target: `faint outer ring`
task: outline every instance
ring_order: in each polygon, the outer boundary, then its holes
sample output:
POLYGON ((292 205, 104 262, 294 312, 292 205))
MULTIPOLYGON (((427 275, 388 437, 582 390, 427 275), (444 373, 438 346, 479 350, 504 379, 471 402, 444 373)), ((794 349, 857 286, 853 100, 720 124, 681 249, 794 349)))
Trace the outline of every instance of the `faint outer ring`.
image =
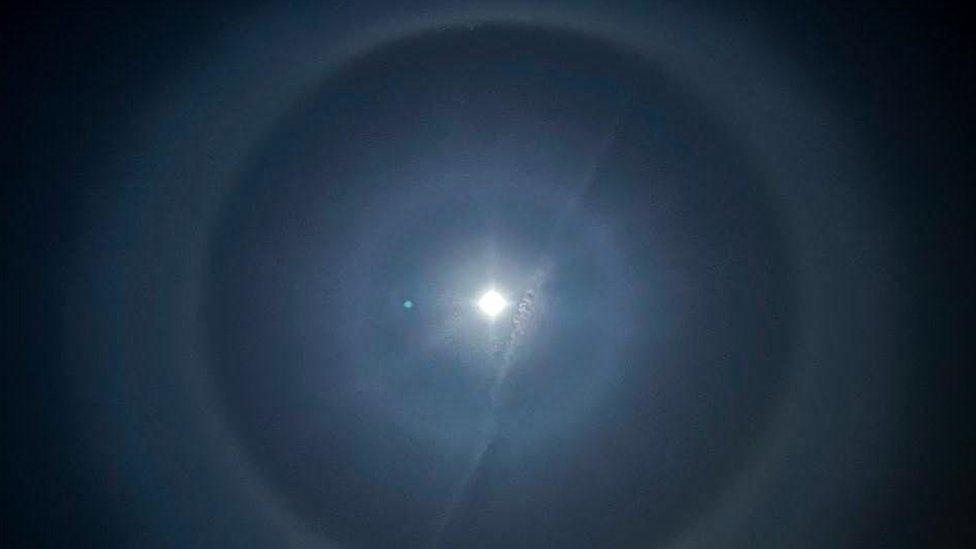
MULTIPOLYGON (((807 389, 831 368, 831 349, 856 334, 826 334, 822 326, 837 314, 824 298, 834 285, 812 267, 819 261, 847 262, 845 282, 869 288, 870 261, 885 262, 883 234, 868 251, 853 248, 843 228, 877 222, 875 212, 865 211, 855 186, 871 178, 852 149, 841 150, 831 145, 847 138, 831 111, 795 83, 804 81, 786 62, 742 37, 743 30, 708 17, 665 8, 650 18, 612 18, 553 10, 444 12, 355 34, 337 27, 331 41, 299 17, 260 14, 245 21, 253 31, 214 45, 220 53, 172 83, 160 79, 155 103, 144 123, 119 140, 127 154, 114 156, 99 171, 106 181, 125 181, 119 201, 92 199, 85 225, 91 237, 79 243, 78 263, 92 287, 74 292, 68 305, 68 350, 87 361, 88 376, 106 367, 111 403, 75 420, 84 432, 88 421, 110 422, 109 435, 88 434, 96 460, 124 434, 119 460, 148 459, 162 479, 178 473, 169 459, 152 462, 157 437, 209 449, 206 459, 194 451, 182 458, 223 481, 230 496, 257 503, 259 520, 283 533, 287 542, 300 545, 325 542, 307 529, 255 472, 220 417, 207 374, 199 293, 208 269, 209 237, 221 202, 252 147, 294 101, 345 62, 392 41, 442 29, 492 23, 548 27, 599 39, 621 49, 636 51, 685 89, 696 91, 711 116, 720 121, 752 156, 780 209, 792 262, 796 266, 797 340, 792 358, 790 387, 764 445, 708 514, 672 544, 676 547, 708 547, 734 537, 750 510, 786 471, 782 460, 796 451, 797 436, 809 423, 813 397, 807 389), (163 370, 177 375, 165 380, 188 394, 184 402, 147 403, 145 391, 158 386, 163 370), (818 221, 826 208, 835 222, 827 227, 818 221), (149 358, 140 348, 160 351, 149 358)), ((868 356, 891 345, 884 325, 885 289, 876 287, 864 304, 878 314, 864 330, 878 336, 861 347, 868 356)), ((81 371, 73 380, 79 394, 92 384, 81 371)), ((854 442, 857 432, 824 442, 839 446, 854 442)))

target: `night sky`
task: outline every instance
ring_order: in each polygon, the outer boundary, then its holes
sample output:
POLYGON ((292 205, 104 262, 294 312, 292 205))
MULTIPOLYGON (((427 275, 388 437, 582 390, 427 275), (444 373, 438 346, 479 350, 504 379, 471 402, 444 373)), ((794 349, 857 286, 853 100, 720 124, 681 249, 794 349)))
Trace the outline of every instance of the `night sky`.
POLYGON ((975 468, 968 325, 973 248, 966 192, 973 179, 973 58, 960 15, 924 2, 889 8, 821 3, 527 3, 370 2, 41 8, 0 11, 4 237, 3 497, 0 545, 55 547, 952 547, 976 537, 970 510, 975 468), (478 306, 489 290, 505 300, 496 316, 478 306))

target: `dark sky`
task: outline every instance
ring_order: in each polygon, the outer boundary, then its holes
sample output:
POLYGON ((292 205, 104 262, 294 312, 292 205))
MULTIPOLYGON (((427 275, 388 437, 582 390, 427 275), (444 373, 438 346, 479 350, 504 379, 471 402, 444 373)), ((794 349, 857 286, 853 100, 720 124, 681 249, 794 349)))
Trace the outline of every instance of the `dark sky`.
POLYGON ((6 9, 0 13, 3 166, 4 326, 2 538, 8 546, 673 547, 938 547, 963 545, 975 534, 968 519, 974 471, 967 315, 973 249, 966 191, 972 180, 973 50, 960 14, 923 2, 892 7, 750 2, 719 7, 681 3, 393 3, 373 1, 256 7, 187 5, 6 9), (476 299, 492 287, 510 302, 495 320, 478 311, 476 299))

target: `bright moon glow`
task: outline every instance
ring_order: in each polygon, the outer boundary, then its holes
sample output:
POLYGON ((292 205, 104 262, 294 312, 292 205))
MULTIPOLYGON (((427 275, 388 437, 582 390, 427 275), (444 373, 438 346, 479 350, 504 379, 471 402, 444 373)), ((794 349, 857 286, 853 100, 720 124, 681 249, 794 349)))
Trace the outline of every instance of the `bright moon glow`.
POLYGON ((494 290, 490 290, 482 295, 477 304, 480 310, 492 319, 507 307, 508 303, 503 296, 494 290))

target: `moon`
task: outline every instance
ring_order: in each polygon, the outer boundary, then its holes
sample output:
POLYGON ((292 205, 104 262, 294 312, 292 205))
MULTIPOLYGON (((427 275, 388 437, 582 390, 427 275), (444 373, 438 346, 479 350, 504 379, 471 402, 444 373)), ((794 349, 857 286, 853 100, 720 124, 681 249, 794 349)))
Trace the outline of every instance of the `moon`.
POLYGON ((479 309, 491 319, 496 318, 508 305, 508 301, 498 292, 492 289, 485 292, 479 299, 477 303, 479 309))

